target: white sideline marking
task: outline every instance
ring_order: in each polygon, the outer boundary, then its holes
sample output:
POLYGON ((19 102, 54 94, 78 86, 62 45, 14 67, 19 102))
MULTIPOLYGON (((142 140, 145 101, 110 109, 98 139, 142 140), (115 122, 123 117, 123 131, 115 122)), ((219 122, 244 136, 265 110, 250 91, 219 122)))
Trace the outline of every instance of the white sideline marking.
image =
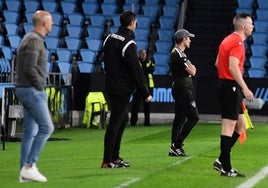
POLYGON ((114 188, 119 188, 128 187, 130 185, 140 181, 142 179, 138 177, 134 178, 133 178, 125 182, 124 182, 114 188))
MULTIPOLYGON (((141 181, 141 178, 137 177, 135 178, 133 178, 125 182, 124 182, 114 188, 119 188, 128 187, 128 186, 137 182, 141 181)), ((188 157, 184 158, 184 159, 171 164, 168 166, 175 166, 179 165, 184 162, 192 158, 193 157, 188 157)))
POLYGON ((236 187, 239 188, 251 188, 256 184, 261 180, 261 179, 266 178, 264 177, 268 175, 268 165, 266 166, 260 170, 257 174, 246 181, 238 186, 236 187))
POLYGON ((168 166, 176 166, 181 164, 182 163, 183 163, 188 160, 192 158, 193 157, 188 157, 184 158, 184 159, 171 164, 168 166))

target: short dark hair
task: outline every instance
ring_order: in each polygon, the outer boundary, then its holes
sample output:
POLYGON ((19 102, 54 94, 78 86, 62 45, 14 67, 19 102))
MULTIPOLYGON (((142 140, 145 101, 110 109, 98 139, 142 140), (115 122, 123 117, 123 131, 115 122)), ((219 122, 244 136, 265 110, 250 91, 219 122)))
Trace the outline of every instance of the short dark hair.
POLYGON ((122 27, 128 27, 129 25, 132 21, 136 20, 136 14, 133 12, 129 11, 125 11, 121 13, 120 16, 120 23, 122 27))

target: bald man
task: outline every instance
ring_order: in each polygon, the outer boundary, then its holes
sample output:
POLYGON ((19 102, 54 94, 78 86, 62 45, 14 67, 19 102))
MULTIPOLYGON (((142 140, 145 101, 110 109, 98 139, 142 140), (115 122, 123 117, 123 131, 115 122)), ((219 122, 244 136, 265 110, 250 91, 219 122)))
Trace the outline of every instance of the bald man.
POLYGON ((27 182, 31 181, 46 182, 47 178, 38 171, 37 164, 41 152, 48 139, 54 130, 54 126, 51 119, 48 107, 47 96, 45 91, 46 79, 46 49, 44 43, 44 37, 51 31, 53 23, 51 15, 49 12, 39 10, 34 13, 32 18, 34 27, 32 31, 25 35, 20 44, 17 50, 15 85, 16 94, 23 106, 24 117, 23 122, 23 132, 21 146, 20 173, 19 178, 19 182, 27 182))

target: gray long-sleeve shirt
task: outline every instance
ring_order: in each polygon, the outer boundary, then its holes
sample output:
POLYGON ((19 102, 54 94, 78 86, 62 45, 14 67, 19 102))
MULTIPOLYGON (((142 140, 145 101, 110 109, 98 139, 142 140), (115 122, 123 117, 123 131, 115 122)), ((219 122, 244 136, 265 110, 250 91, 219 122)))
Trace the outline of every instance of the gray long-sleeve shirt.
POLYGON ((15 86, 18 87, 34 87, 40 90, 44 89, 44 88, 46 84, 46 49, 44 43, 44 38, 41 34, 34 31, 32 31, 25 35, 20 44, 17 50, 16 65, 15 86))

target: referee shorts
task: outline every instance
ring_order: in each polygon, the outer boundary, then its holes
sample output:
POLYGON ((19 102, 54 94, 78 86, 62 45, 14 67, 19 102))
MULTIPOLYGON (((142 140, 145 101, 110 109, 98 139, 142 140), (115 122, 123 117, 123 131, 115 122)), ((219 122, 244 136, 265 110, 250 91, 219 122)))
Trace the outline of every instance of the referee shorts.
POLYGON ((241 87, 233 80, 228 80, 220 79, 219 81, 218 96, 220 107, 221 117, 225 119, 238 120, 238 116, 243 113, 242 106, 243 95, 241 87))

